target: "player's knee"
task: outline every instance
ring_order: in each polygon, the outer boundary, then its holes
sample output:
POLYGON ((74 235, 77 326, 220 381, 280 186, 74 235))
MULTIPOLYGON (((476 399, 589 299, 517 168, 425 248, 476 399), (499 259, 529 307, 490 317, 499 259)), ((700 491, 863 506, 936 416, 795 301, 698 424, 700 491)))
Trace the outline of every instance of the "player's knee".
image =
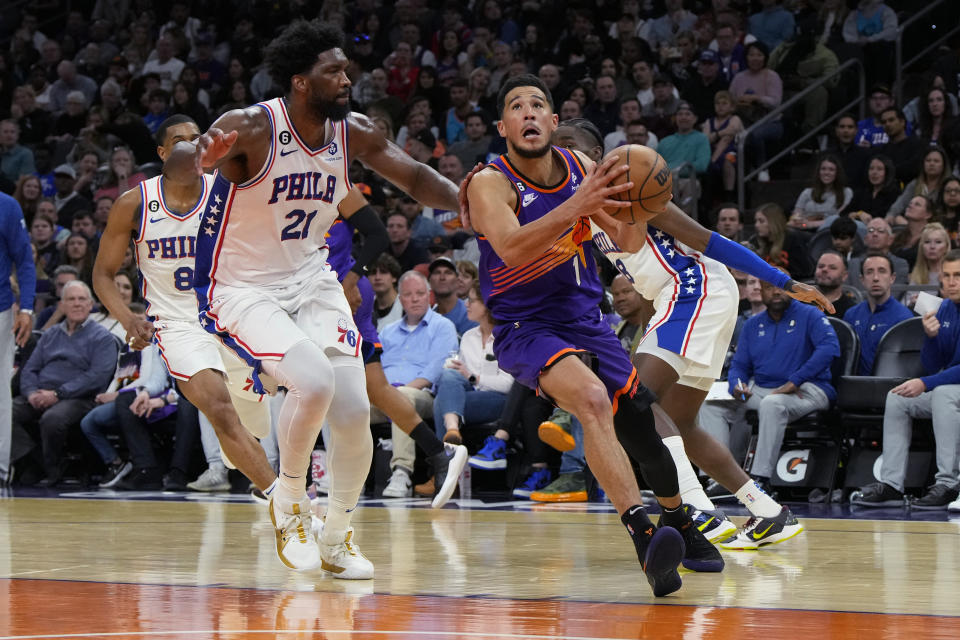
POLYGON ((606 422, 611 414, 611 404, 608 397, 606 389, 602 384, 596 383, 589 383, 579 392, 576 401, 577 409, 574 413, 579 416, 581 415, 586 419, 594 421, 606 422))

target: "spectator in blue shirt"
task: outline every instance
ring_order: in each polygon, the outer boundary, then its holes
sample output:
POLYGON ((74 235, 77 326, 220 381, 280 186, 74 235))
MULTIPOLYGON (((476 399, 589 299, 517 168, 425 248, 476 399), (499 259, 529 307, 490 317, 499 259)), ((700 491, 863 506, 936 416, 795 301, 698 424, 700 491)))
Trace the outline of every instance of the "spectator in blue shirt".
POLYGON ((792 37, 795 31, 795 22, 793 14, 779 6, 779 0, 761 0, 762 11, 749 16, 749 33, 753 35, 759 40, 771 51, 784 41, 792 37))
POLYGON ((432 261, 429 266, 429 282, 434 294, 436 304, 432 309, 452 322, 456 328, 458 336, 462 336, 468 330, 477 326, 477 322, 468 318, 466 304, 457 296, 458 274, 456 264, 450 257, 440 256, 432 261))
MULTIPOLYGON (((30 336, 33 320, 33 308, 36 285, 36 277, 30 242, 21 208, 15 199, 0 192, 0 310, 0 370, 10 373, 13 369, 15 345, 25 345, 30 336), (19 310, 10 284, 10 276, 15 266, 19 294, 19 310)), ((11 416, 11 389, 9 384, 0 384, 0 488, 10 483, 11 416)))
POLYGON ((867 299, 851 308, 844 314, 843 319, 853 326, 860 340, 861 348, 859 367, 859 375, 867 376, 871 375, 876 349, 882 336, 894 325, 914 315, 910 310, 890 295, 895 279, 892 262, 886 254, 868 254, 861 264, 861 276, 867 291, 867 299))
POLYGON ((937 510, 960 508, 958 497, 958 463, 960 459, 960 430, 957 425, 960 412, 960 251, 954 250, 945 255, 940 274, 940 282, 946 298, 935 313, 929 312, 923 316, 923 329, 926 335, 921 352, 922 364, 929 375, 911 379, 896 387, 887 394, 883 422, 883 460, 880 471, 880 482, 869 485, 853 495, 851 501, 862 506, 878 507, 903 505, 903 495, 912 430, 912 418, 932 419, 936 450, 937 471, 934 485, 920 498, 912 503, 912 508, 937 510))
POLYGON ((66 319, 45 332, 21 372, 21 394, 13 402, 13 444, 12 463, 36 447, 32 436, 39 435, 42 446, 42 462, 46 476, 40 484, 47 487, 57 485, 62 475, 61 455, 69 430, 78 426, 81 420, 93 407, 96 394, 106 389, 112 378, 117 362, 118 342, 108 331, 89 317, 92 307, 92 295, 88 286, 78 279, 64 285, 62 302, 66 319))
POLYGON ((766 310, 750 318, 744 325, 728 375, 728 392, 734 397, 733 404, 706 403, 699 413, 699 421, 705 430, 724 441, 731 426, 741 427, 746 409, 757 410, 759 418, 759 436, 751 474, 761 486, 766 486, 774 470, 786 427, 791 422, 814 411, 827 409, 836 396, 831 380, 831 364, 840 354, 838 339, 824 313, 815 307, 791 300, 784 292, 765 282, 761 286, 761 294, 766 310))
POLYGON ((11 193, 18 179, 23 175, 33 174, 35 170, 34 155, 30 149, 18 144, 19 138, 19 125, 14 119, 0 120, 0 184, 9 183, 3 191, 11 193))
MULTIPOLYGON (((433 398, 432 389, 440 377, 445 359, 459 349, 456 329, 452 322, 429 308, 430 287, 425 277, 417 271, 408 271, 401 276, 398 286, 400 302, 404 312, 400 320, 384 328, 379 334, 383 350, 381 362, 385 377, 409 399, 422 419, 431 419, 433 412, 433 398)), ((404 497, 412 494, 411 479, 416 452, 414 440, 393 423, 391 427, 393 450, 391 466, 393 474, 384 492, 384 497, 404 497)), ((389 420, 377 407, 371 407, 371 423, 381 423, 389 420)))

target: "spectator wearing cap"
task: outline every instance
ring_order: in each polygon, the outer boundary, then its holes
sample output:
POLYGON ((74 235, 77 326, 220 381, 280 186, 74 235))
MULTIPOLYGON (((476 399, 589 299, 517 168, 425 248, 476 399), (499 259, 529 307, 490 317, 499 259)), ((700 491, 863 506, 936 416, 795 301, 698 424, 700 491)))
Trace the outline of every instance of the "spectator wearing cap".
POLYGON ((411 233, 411 242, 420 247, 427 247, 434 237, 440 235, 445 235, 445 231, 442 225, 431 218, 426 217, 423 213, 423 206, 407 194, 403 194, 400 201, 399 210, 409 221, 411 233))
MULTIPOLYGON (((888 85, 884 84, 875 84, 869 89, 868 106, 871 115, 857 123, 857 132, 855 140, 856 144, 865 147, 878 147, 888 142, 888 137, 881 121, 881 116, 884 110, 894 106, 894 97, 888 85)), ((906 133, 910 133, 909 125, 906 133)))
POLYGON ((463 300, 457 296, 458 276, 456 264, 450 257, 441 255, 433 260, 429 266, 429 282, 434 294, 435 303, 433 310, 451 321, 456 328, 458 336, 462 336, 467 330, 477 326, 477 322, 470 320, 467 316, 467 309, 463 300))
POLYGON ((452 246, 449 240, 446 236, 440 235, 433 238, 427 247, 427 251, 431 258, 431 264, 439 258, 442 257, 453 259, 453 251, 452 246))
POLYGON ((0 122, 0 183, 10 183, 8 184, 0 184, 1 191, 12 193, 15 185, 21 175, 27 175, 35 172, 34 157, 30 149, 19 144, 19 126, 15 120, 7 119, 0 122))
POLYGON ((642 114, 644 120, 647 124, 648 130, 655 134, 658 138, 662 139, 672 134, 676 129, 672 118, 676 113, 680 101, 675 95, 672 81, 667 75, 659 74, 654 79, 653 86, 654 100, 643 107, 642 114))
POLYGON ((615 80, 608 76, 600 76, 595 82, 596 98, 584 109, 584 117, 594 122, 604 136, 616 130, 619 113, 619 105, 617 99, 617 92, 615 80))
POLYGON ((427 127, 407 137, 405 147, 408 154, 414 159, 435 169, 437 168, 437 154, 441 152, 436 139, 427 127))
POLYGON ((720 60, 717 52, 707 49, 699 55, 696 75, 689 80, 683 88, 682 93, 685 100, 692 104, 698 115, 705 118, 714 109, 714 96, 719 91, 727 89, 729 82, 721 73, 720 60))
POLYGON ((761 11, 749 16, 749 32, 765 45, 769 51, 773 51, 779 45, 793 36, 795 29, 794 15, 779 5, 779 0, 761 0, 761 11))
POLYGON ((54 171, 54 182, 56 190, 54 201, 57 212, 58 224, 66 228, 71 228, 74 214, 80 211, 92 211, 93 207, 91 202, 79 194, 74 190, 77 174, 73 166, 65 163, 56 167, 54 171))
POLYGON ((746 69, 745 48, 738 40, 737 28, 733 24, 722 22, 717 27, 715 32, 717 60, 720 74, 728 84, 740 71, 746 69))
POLYGON ((705 172, 709 164, 711 152, 708 138, 701 132, 694 129, 697 119, 693 106, 689 102, 683 101, 677 105, 676 116, 677 132, 660 140, 658 147, 658 152, 664 159, 672 170, 676 170, 680 165, 687 163, 691 164, 698 175, 705 172))
MULTIPOLYGON (((433 387, 439 381, 445 359, 460 348, 454 323, 431 309, 429 305, 430 287, 426 277, 417 270, 405 272, 399 279, 399 296, 404 315, 400 320, 383 328, 380 335, 383 352, 381 360, 384 375, 389 382, 400 390, 412 403, 421 417, 431 419, 433 410, 433 387)), ((407 492, 415 458, 415 446, 413 440, 393 424, 392 429, 393 453, 390 465, 393 473, 402 472, 407 475, 407 492)), ((371 411, 371 420, 383 419, 379 411, 371 411)))
POLYGON ((401 211, 389 215, 386 221, 386 227, 390 243, 389 253, 400 265, 401 269, 405 272, 413 269, 418 265, 429 263, 429 255, 425 249, 412 241, 410 220, 401 211))

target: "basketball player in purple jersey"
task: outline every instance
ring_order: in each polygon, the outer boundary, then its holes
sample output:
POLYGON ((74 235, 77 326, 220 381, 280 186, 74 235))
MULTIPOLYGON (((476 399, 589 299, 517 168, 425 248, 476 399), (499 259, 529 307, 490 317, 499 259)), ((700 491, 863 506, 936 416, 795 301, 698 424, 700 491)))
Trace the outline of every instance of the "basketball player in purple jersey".
POLYGON ((383 243, 370 242, 370 237, 366 236, 361 255, 355 260, 351 254, 354 230, 351 221, 356 214, 366 218, 372 211, 359 189, 353 188, 340 204, 341 216, 334 221, 324 240, 329 250, 328 263, 337 274, 354 309, 354 321, 363 339, 363 346, 367 391, 370 402, 396 423, 403 432, 412 437, 425 453, 434 472, 434 496, 431 507, 440 508, 448 501, 457 485, 460 474, 467 461, 467 450, 464 446, 441 442, 431 428, 427 426, 408 399, 386 379, 381 363, 382 349, 373 316, 375 293, 361 266, 375 260, 387 242, 386 230, 381 224, 383 243))
MULTIPOLYGON (((629 182, 612 188, 608 184, 627 170, 610 160, 598 166, 584 156, 549 144, 557 122, 549 91, 537 77, 526 74, 509 79, 498 93, 499 129, 509 151, 474 176, 466 191, 469 210, 481 251, 480 280, 485 302, 495 320, 495 351, 500 367, 578 417, 584 427, 584 448, 588 464, 614 504, 634 542, 642 567, 657 597, 676 591, 682 584, 676 568, 687 551, 687 567, 710 571, 721 571, 724 562, 715 548, 706 541, 682 508, 674 462, 656 431, 651 405, 654 397, 638 383, 636 372, 614 333, 601 319, 598 304, 603 293, 592 254, 590 217, 603 207, 629 206, 610 197, 634 186, 629 182), (637 462, 663 509, 659 528, 653 526, 641 504, 640 492, 621 442, 637 462)), ((608 218, 604 223, 613 237, 621 237, 620 224, 608 218)))

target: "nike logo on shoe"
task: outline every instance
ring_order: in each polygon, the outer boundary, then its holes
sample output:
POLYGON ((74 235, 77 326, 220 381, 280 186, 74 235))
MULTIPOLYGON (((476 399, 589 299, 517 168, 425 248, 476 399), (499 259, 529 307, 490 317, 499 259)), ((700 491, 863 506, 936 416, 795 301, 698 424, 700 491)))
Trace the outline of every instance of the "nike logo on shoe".
POLYGON ((773 527, 775 523, 773 523, 770 525, 759 534, 755 530, 751 534, 754 540, 758 540, 764 537, 773 527))

